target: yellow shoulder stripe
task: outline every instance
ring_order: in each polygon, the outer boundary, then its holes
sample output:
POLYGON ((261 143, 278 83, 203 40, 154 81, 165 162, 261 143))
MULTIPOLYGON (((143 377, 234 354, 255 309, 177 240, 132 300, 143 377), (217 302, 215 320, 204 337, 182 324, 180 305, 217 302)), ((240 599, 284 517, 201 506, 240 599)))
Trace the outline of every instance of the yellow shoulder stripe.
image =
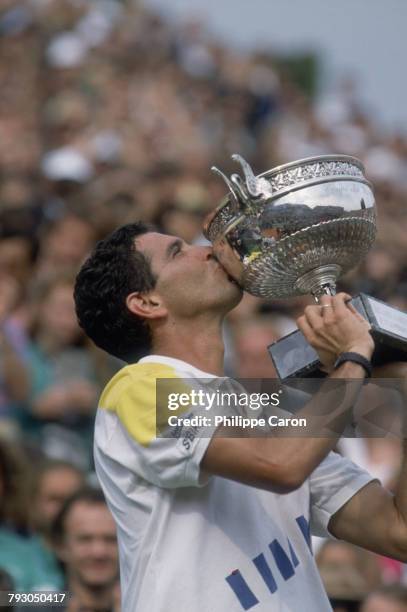
POLYGON ((168 411, 168 393, 188 393, 191 389, 177 373, 173 367, 162 364, 149 362, 141 364, 133 364, 124 368, 114 376, 103 391, 100 401, 100 408, 116 412, 121 422, 133 439, 143 446, 147 446, 156 436, 157 430, 162 431, 168 425, 168 416, 172 414, 180 414, 188 410, 188 405, 176 411, 168 411), (159 387, 159 394, 157 398, 156 383, 159 378, 169 380, 168 385, 164 380, 159 387))

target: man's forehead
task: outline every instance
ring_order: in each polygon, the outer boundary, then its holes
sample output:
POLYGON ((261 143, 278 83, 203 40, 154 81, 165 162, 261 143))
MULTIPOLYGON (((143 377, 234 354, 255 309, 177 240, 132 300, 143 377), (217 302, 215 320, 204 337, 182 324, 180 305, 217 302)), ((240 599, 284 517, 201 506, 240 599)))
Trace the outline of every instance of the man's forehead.
POLYGON ((156 256, 164 256, 167 247, 170 243, 176 239, 176 237, 169 235, 164 234, 157 232, 148 232, 137 237, 135 241, 137 249, 141 251, 147 255, 151 257, 156 256))
POLYGON ((95 522, 95 516, 99 521, 102 517, 108 520, 113 519, 108 508, 104 502, 99 502, 93 503, 86 500, 78 500, 71 508, 67 517, 67 523, 77 525, 81 524, 86 520, 90 520, 91 522, 95 522))

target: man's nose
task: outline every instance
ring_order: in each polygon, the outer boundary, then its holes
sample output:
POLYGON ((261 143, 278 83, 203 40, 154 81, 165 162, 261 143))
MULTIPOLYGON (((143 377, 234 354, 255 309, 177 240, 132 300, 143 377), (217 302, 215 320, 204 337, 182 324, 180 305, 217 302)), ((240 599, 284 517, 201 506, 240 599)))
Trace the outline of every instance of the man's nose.
POLYGON ((89 553, 98 558, 103 558, 107 556, 109 551, 109 545, 102 539, 95 539, 89 546, 89 553))

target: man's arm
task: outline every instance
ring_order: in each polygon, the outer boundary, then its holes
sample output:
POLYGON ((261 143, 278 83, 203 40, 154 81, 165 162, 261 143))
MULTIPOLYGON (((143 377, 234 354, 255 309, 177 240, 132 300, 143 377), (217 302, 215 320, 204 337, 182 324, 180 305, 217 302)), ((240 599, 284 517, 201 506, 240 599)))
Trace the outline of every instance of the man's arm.
MULTIPOLYGON (((298 488, 333 448, 346 425, 350 422, 352 415, 352 408, 357 398, 365 373, 364 369, 358 364, 347 362, 330 375, 329 379, 357 379, 348 385, 343 384, 334 397, 329 393, 319 393, 295 416, 309 418, 318 424, 318 437, 312 437, 312 427, 308 436, 295 437, 296 429, 285 430, 283 436, 276 435, 259 438, 249 438, 242 432, 241 437, 225 437, 231 432, 220 429, 212 440, 201 463, 201 470, 250 485, 280 493, 287 493, 298 488), (335 434, 332 429, 332 420, 335 416, 335 434), (325 426, 327 433, 326 437, 321 436, 325 426)), ((344 301, 349 297, 344 294, 339 294, 333 298, 329 296, 322 298, 322 306, 311 306, 307 308, 303 317, 298 320, 298 325, 306 337, 318 351, 323 363, 329 367, 338 355, 343 352, 357 352, 370 359, 374 347, 367 322, 348 308, 344 301)), ((235 436, 241 434, 237 429, 235 436)))
MULTIPOLYGON (((329 531, 336 537, 370 550, 399 560, 407 563, 407 445, 406 432, 407 415, 404 413, 404 438, 402 442, 402 463, 395 494, 389 492, 377 482, 372 482, 358 492, 339 510, 334 514, 329 523, 329 531)), ((407 363, 397 363, 381 368, 374 374, 379 378, 399 378, 404 380, 404 396, 407 401, 407 363)))

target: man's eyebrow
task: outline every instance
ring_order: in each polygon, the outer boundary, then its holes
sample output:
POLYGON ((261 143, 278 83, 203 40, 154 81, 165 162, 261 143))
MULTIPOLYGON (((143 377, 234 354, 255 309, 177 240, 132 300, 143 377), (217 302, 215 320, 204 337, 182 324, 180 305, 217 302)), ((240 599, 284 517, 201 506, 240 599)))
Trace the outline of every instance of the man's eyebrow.
POLYGON ((177 249, 182 247, 183 242, 182 240, 178 238, 171 242, 167 247, 165 252, 165 256, 167 259, 171 257, 172 253, 177 249))

